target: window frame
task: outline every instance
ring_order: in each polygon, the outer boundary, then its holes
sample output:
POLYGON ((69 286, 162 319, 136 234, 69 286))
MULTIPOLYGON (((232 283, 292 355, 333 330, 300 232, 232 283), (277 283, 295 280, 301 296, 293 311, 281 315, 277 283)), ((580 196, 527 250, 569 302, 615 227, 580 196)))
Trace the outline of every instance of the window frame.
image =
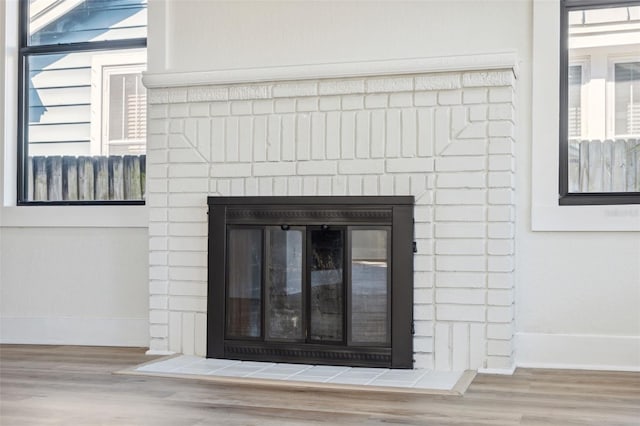
POLYGON ((33 56, 51 54, 64 54, 84 52, 93 52, 147 48, 147 38, 137 38, 95 41, 52 44, 28 45, 29 33, 29 0, 20 0, 18 7, 18 56, 17 61, 18 65, 17 80, 18 91, 17 102, 17 182, 16 205, 23 206, 48 205, 46 206, 66 205, 145 205, 145 200, 86 200, 72 201, 68 200, 56 201, 28 201, 28 189, 26 179, 26 161, 28 157, 28 110, 29 106, 28 99, 28 83, 29 73, 28 58, 33 56))
POLYGON ((570 193, 568 177, 569 172, 568 161, 569 157, 568 116, 568 82, 569 52, 568 46, 569 36, 569 12, 576 10, 583 10, 613 7, 638 6, 638 0, 560 0, 560 47, 559 70, 559 116, 559 195, 558 202, 560 206, 583 205, 609 205, 640 204, 640 192, 604 192, 582 193, 570 193))
POLYGON ((630 55, 613 55, 607 58, 607 71, 608 75, 606 101, 607 99, 607 108, 613 113, 608 115, 607 120, 607 134, 610 139, 620 138, 638 139, 640 135, 628 134, 616 135, 616 89, 615 68, 617 64, 640 63, 640 53, 637 55, 632 56, 630 55))

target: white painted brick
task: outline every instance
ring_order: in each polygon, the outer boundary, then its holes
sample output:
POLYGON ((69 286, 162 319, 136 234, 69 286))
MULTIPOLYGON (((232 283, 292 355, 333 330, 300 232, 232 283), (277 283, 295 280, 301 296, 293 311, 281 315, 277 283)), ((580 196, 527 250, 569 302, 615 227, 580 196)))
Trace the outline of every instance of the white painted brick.
POLYGON ((414 369, 434 370, 434 359, 431 353, 426 354, 420 353, 414 353, 414 369))
POLYGON ((397 109, 388 109, 386 112, 386 149, 385 153, 388 158, 400 156, 401 134, 401 111, 397 109))
POLYGON ((240 85, 238 86, 233 86, 229 88, 229 99, 232 100, 257 99, 266 99, 271 97, 271 85, 240 85))
POLYGON ((272 115, 268 117, 267 128, 267 161, 278 161, 282 158, 280 158, 281 118, 280 116, 272 115))
POLYGON ((168 306, 168 296, 152 295, 149 298, 149 307, 150 309, 159 310, 166 309, 168 306))
POLYGON ((166 194, 155 194, 149 193, 148 195, 147 193, 146 205, 151 208, 154 207, 167 207, 168 203, 168 198, 166 194))
POLYGON ((321 81, 319 84, 319 94, 323 95, 350 94, 363 93, 365 92, 365 80, 330 80, 328 81, 321 81))
POLYGON ((182 331, 182 313, 178 312, 171 312, 169 320, 169 349, 173 352, 178 353, 182 353, 182 339, 181 335, 182 331))
POLYGON ((365 102, 365 108, 384 108, 388 106, 388 94, 373 94, 371 95, 366 95, 364 100, 365 102))
POLYGON ((174 164, 179 163, 185 164, 186 163, 203 163, 207 161, 201 156, 201 154, 192 148, 187 149, 174 149, 170 150, 169 155, 169 162, 174 164))
POLYGON ((495 221, 499 222, 502 221, 506 222, 510 221, 514 221, 515 215, 515 210, 513 206, 505 205, 500 206, 489 206, 488 211, 488 221, 495 221))
POLYGON ((456 89, 461 87, 461 79, 459 74, 432 74, 434 75, 420 76, 415 78, 415 91, 428 90, 441 90, 456 89))
POLYGON ((414 307, 414 319, 417 321, 431 321, 434 319, 433 310, 433 304, 416 304, 414 307))
POLYGON ((294 143, 296 147, 297 160, 309 160, 311 155, 310 153, 311 147, 311 116, 308 114, 298 114, 296 124, 296 134, 294 143))
POLYGON ((297 175, 335 175, 337 172, 337 161, 303 161, 297 163, 297 175))
POLYGON ((187 89, 185 88, 179 87, 177 88, 169 88, 168 91, 168 102, 171 103, 182 103, 187 102, 188 97, 187 96, 187 89))
POLYGON ((253 101, 253 114, 270 114, 274 112, 274 102, 268 98, 264 100, 257 100, 253 101))
POLYGON ((206 253, 202 252, 170 252, 169 255, 169 266, 184 266, 207 267, 207 258, 206 253))
POLYGON ((468 87, 504 86, 512 86, 515 82, 515 78, 512 71, 484 71, 482 72, 471 72, 463 74, 462 79, 463 86, 468 87))
POLYGON ((207 317, 206 313, 195 313, 195 323, 194 325, 195 329, 194 338, 195 336, 195 341, 194 345, 195 355, 202 357, 206 356, 207 348, 206 350, 207 342, 207 317))
POLYGON ((513 288, 514 280, 513 274, 511 273, 492 272, 488 274, 488 287, 494 289, 508 289, 513 288))
POLYGON ((356 113, 355 146, 355 156, 358 158, 369 158, 370 135, 369 130, 369 124, 370 122, 369 117, 370 115, 368 111, 360 111, 356 113))
POLYGON ((491 104, 489 107, 489 120, 507 120, 513 122, 515 118, 515 111, 512 103, 505 104, 491 104))
POLYGON ((488 176, 488 181, 489 187, 494 188, 515 188, 515 176, 512 172, 506 171, 508 172, 490 172, 488 176))
POLYGON ((434 168, 434 163, 433 159, 417 158, 404 158, 402 159, 390 159, 386 160, 386 171, 390 173, 408 173, 415 172, 417 173, 432 172, 434 168))
POLYGON ((464 188, 468 189, 475 188, 482 188, 486 187, 486 172, 462 172, 460 173, 438 173, 436 176, 436 187, 441 188, 464 188))
POLYGON ((148 135, 161 135, 169 133, 169 121, 163 118, 164 119, 152 119, 148 120, 148 135))
POLYGON ((487 95, 488 91, 484 88, 473 88, 469 89, 463 89, 463 104, 479 104, 486 103, 488 98, 487 95))
POLYGON ((414 220, 417 222, 433 222, 433 206, 414 206, 414 220))
POLYGON ((208 177, 209 173, 209 164, 170 164, 168 170, 169 178, 196 177, 208 177))
POLYGON ((168 212, 166 208, 149 208, 149 221, 152 222, 166 222, 168 217, 168 212))
POLYGON ((319 98, 315 97, 307 97, 305 98, 301 98, 297 99, 296 106, 296 110, 299 112, 307 112, 318 111, 319 107, 319 98))
POLYGON ((276 113, 291 113, 295 112, 296 108, 296 106, 295 99, 277 99, 274 103, 274 108, 276 113))
POLYGON ((251 114, 252 110, 252 103, 248 101, 234 101, 236 102, 231 102, 231 114, 236 115, 247 115, 251 114))
POLYGON ((514 137, 514 124, 510 121, 490 121, 488 127, 488 135, 491 137, 514 137))
POLYGON ((486 270, 486 261, 484 256, 460 256, 438 255, 436 257, 436 271, 448 271, 477 272, 486 270))
POLYGON ((170 250, 175 251, 203 251, 203 252, 207 250, 207 239, 206 235, 201 237, 172 237, 169 242, 168 246, 170 250))
POLYGON ((333 111, 326 114, 326 157, 329 159, 337 159, 341 158, 340 146, 341 128, 340 124, 341 120, 341 113, 333 111))
POLYGON ((458 90, 447 90, 438 93, 438 105, 457 105, 462 103, 462 92, 458 90))
POLYGON ((167 223, 161 222, 160 223, 152 222, 153 223, 149 223, 148 229, 148 233, 150 237, 157 236, 164 236, 168 235, 168 227, 167 223))
POLYGON ((217 163, 211 165, 211 177, 246 177, 251 176, 251 163, 217 163))
POLYGON ((268 177, 258 178, 258 194, 262 195, 263 196, 272 196, 273 194, 273 178, 268 177))
POLYGON ((486 368, 493 369, 497 369, 510 370, 513 368, 514 364, 512 357, 502 356, 488 356, 486 362, 486 368))
POLYGON ((286 195, 295 196, 299 196, 303 195, 302 190, 302 178, 300 177, 289 177, 288 180, 288 194, 286 195))
MULTIPOLYGON (((483 121, 478 122, 472 122, 466 125, 456 136, 456 138, 461 139, 484 139, 487 135, 487 123, 483 121)), ((480 153, 484 154, 484 150, 480 153)))
POLYGON ((161 310, 150 310, 149 313, 149 322, 152 324, 168 324, 169 314, 167 311, 161 310))
POLYGON ((409 176, 402 174, 400 174, 394 177, 394 188, 396 195, 411 195, 410 180, 409 176))
POLYGON ((327 196, 332 194, 331 185, 332 187, 332 181, 330 177, 318 177, 317 181, 318 183, 317 195, 322 196, 327 196))
MULTIPOLYGON (((439 304, 436 307, 436 321, 463 321, 484 322, 485 316, 485 307, 477 305, 466 305, 468 306, 461 305, 439 304)), ((437 335, 437 329, 436 331, 436 337, 437 335)))
POLYGON ((419 272, 428 272, 433 271, 434 267, 433 266, 434 261, 432 256, 419 253, 414 255, 414 271, 419 272))
POLYGON ((489 305, 500 306, 511 306, 514 302, 514 293, 512 289, 506 290, 489 290, 487 294, 487 302, 489 305))
POLYGON ((489 356, 509 356, 512 354, 513 350, 512 346, 512 342, 507 340, 488 340, 487 345, 487 352, 489 356))
POLYGON ((149 328, 149 336, 152 338, 159 338, 166 337, 168 334, 168 327, 167 325, 163 325, 151 324, 149 328))
POLYGON ((514 92, 512 87, 493 87, 489 89, 489 102, 494 103, 514 102, 514 92))
POLYGON ((434 274, 431 272, 423 271, 418 272, 414 272, 414 288, 418 288, 431 289, 433 288, 434 274))
POLYGON ((513 338, 514 334, 514 328, 512 323, 507 323, 503 324, 487 324, 487 337, 491 339, 505 340, 509 340, 513 338))
POLYGON ((513 240, 503 239, 492 239, 487 241, 487 253, 491 255, 510 255, 514 254, 515 249, 513 240))
POLYGON ((302 83, 283 83, 274 85, 272 90, 272 94, 274 98, 286 97, 293 97, 314 96, 318 94, 318 84, 315 82, 306 82, 302 83))
POLYGON ((366 195, 373 196, 378 195, 378 181, 377 176, 372 175, 363 176, 362 185, 362 195, 366 195))
POLYGON ((413 93, 394 93, 389 96, 389 107, 409 107, 413 106, 413 93))
POLYGON ((403 157, 415 157, 417 150, 417 145, 418 141, 417 138, 418 134, 417 123, 417 111, 414 109, 403 109, 401 115, 402 134, 401 151, 403 157))
POLYGON ((169 206, 174 207, 200 207, 206 205, 206 199, 201 194, 193 193, 184 193, 180 194, 170 194, 168 201, 169 206))
POLYGON ((325 159, 325 114, 321 113, 312 113, 311 116, 311 158, 315 160, 325 159))
MULTIPOLYGON (((154 149, 152 150, 148 150, 146 156, 146 162, 148 166, 152 166, 156 164, 164 164, 168 162, 168 150, 164 149, 154 149)), ((165 142, 166 142, 166 138, 163 138, 165 142)), ((151 139, 156 139, 152 137, 151 139)))
POLYGON ((207 297, 207 282, 187 281, 171 281, 169 288, 169 295, 188 296, 192 296, 207 297))
POLYGON ((206 221, 201 222, 195 222, 185 223, 179 222, 173 223, 169 223, 169 236, 201 236, 206 235, 207 231, 206 221))
POLYGON ((467 223, 463 222, 454 222, 450 223, 435 223, 435 238, 485 238, 486 226, 484 223, 476 222, 471 222, 467 223))
POLYGON ((469 289, 447 288, 440 288, 436 290, 436 295, 435 299, 438 304, 444 303, 445 304, 479 305, 484 305, 485 301, 485 291, 481 289, 469 289))
POLYGON ((514 269, 514 256, 488 256, 488 271, 493 272, 512 272, 514 269))
POLYGON ((487 310, 487 321, 497 323, 509 323, 513 321, 513 305, 511 306, 489 306, 487 310))
POLYGON ((511 205, 515 203, 515 191, 510 188, 503 189, 499 188, 497 189, 490 189, 488 192, 488 200, 489 204, 496 205, 506 204, 511 205))
POLYGON ((372 158, 381 158, 385 156, 385 143, 386 125, 385 118, 386 112, 383 110, 377 110, 371 112, 371 149, 370 153, 372 158))
POLYGON ((206 298, 202 297, 178 296, 172 296, 169 301, 169 309, 173 311, 201 312, 206 312, 207 302, 206 298))
POLYGON ((200 102, 221 101, 229 99, 229 89, 225 87, 212 86, 204 87, 192 87, 187 89, 187 98, 189 102, 200 102))
POLYGON ((259 195, 258 192, 258 179, 254 178, 248 178, 244 179, 244 190, 243 195, 246 196, 255 196, 259 195))
POLYGON ((302 195, 308 196, 317 195, 317 181, 315 177, 304 177, 302 181, 302 195))
POLYGON ((415 337, 413 340, 413 347, 414 351, 419 352, 432 352, 433 350, 433 338, 429 337, 415 337))
POLYGON ((281 133, 282 137, 281 142, 282 145, 281 150, 281 159, 284 161, 293 161, 296 157, 296 115, 284 115, 282 118, 282 124, 281 133))
POLYGON ((169 181, 169 192, 176 193, 192 192, 197 193, 206 193, 208 190, 208 183, 206 179, 198 178, 174 178, 169 181))
POLYGON ((385 163, 384 160, 343 160, 338 162, 338 173, 343 174, 380 174, 384 172, 384 167, 385 163))
POLYGON ((148 89, 148 100, 149 104, 164 104, 168 103, 168 90, 164 89, 148 89))
POLYGON ((484 206, 462 206, 458 205, 452 206, 445 206, 439 205, 435 207, 435 220, 440 221, 468 222, 481 221, 485 220, 486 215, 484 206))
POLYGON ((149 265, 161 265, 159 266, 167 265, 168 254, 167 252, 163 252, 153 251, 155 252, 150 252, 148 257, 149 265))
POLYGON ((493 223, 488 223, 488 231, 487 233, 489 238, 514 238, 515 234, 515 228, 513 223, 507 222, 497 222, 493 223))
POLYGON ((429 288, 425 289, 414 288, 414 303, 417 304, 429 304, 433 303, 433 290, 429 288))
POLYGON ((201 267, 171 267, 169 270, 169 278, 173 281, 194 281, 205 282, 207 279, 207 268, 201 267))
POLYGON ((436 323, 435 328, 434 351, 434 358, 435 370, 440 371, 450 371, 452 367, 451 352, 451 325, 443 323, 436 323))
POLYGON ((437 239, 435 242, 435 254, 454 255, 481 255, 485 253, 485 243, 483 239, 437 239))
POLYGON ((342 97, 342 110, 359 110, 364 108, 364 95, 348 95, 342 97))
POLYGON ((341 96, 324 96, 319 98, 319 109, 322 111, 333 111, 341 109, 341 96))
POLYGON ((273 183, 273 195, 283 196, 288 194, 288 178, 280 177, 275 177, 273 183))
POLYGON ((168 183, 167 179, 147 179, 146 186, 146 191, 152 193, 167 193, 168 183))
POLYGON ((289 176, 295 174, 296 166, 295 162, 271 162, 267 163, 253 163, 253 176, 289 176))
MULTIPOLYGON (((469 107, 469 120, 473 122, 478 121, 485 121, 487 118, 487 106, 485 105, 473 105, 469 107)), ((463 93, 463 99, 464 97, 464 91, 463 93)))
POLYGON ((228 102, 212 102, 210 105, 210 114, 213 116, 226 116, 230 115, 230 103, 228 102))
POLYGON ((469 324, 454 323, 452 329, 452 369, 455 371, 463 371, 469 369, 469 354, 470 350, 469 333, 469 324))
POLYGON ((355 112, 345 112, 341 114, 340 144, 340 152, 339 159, 351 159, 355 157, 355 112))
POLYGON ((351 175, 347 177, 347 194, 353 196, 357 196, 362 195, 362 176, 357 176, 351 175))
POLYGON ((414 92, 414 104, 417 106, 433 106, 437 104, 437 92, 433 91, 426 91, 422 92, 414 92))
POLYGON ((436 287, 459 288, 484 288, 487 281, 486 275, 484 273, 470 272, 438 272, 435 277, 436 287))
POLYGON ((487 196, 485 189, 437 189, 435 196, 435 202, 440 205, 443 204, 448 205, 453 204, 460 205, 482 205, 486 203, 487 196))
POLYGON ((346 195, 347 193, 347 177, 345 176, 334 176, 332 179, 332 194, 335 195, 346 195))
POLYGON ((515 152, 515 145, 513 139, 508 137, 499 137, 495 138, 490 138, 489 145, 489 154, 506 154, 513 155, 515 152))
POLYGON ((490 155, 488 164, 490 171, 515 171, 515 161, 513 155, 490 155))
POLYGON ((484 157, 447 157, 443 158, 436 158, 435 165, 435 171, 439 172, 456 171, 481 171, 485 170, 486 166, 485 164, 486 160, 484 157))
POLYGON ((388 78, 370 79, 366 81, 366 89, 367 93, 390 92, 394 92, 411 91, 413 88, 413 78, 409 77, 401 77, 397 78, 388 78))
POLYGON ((168 240, 169 239, 164 236, 160 237, 150 237, 149 240, 149 250, 167 250, 168 248, 168 240))
POLYGON ((470 344, 469 355, 469 369, 478 369, 483 367, 486 349, 486 341, 484 333, 484 324, 469 324, 469 340, 470 344))
POLYGON ((172 104, 170 105, 169 106, 169 116, 173 118, 189 117, 189 108, 188 104, 172 104))

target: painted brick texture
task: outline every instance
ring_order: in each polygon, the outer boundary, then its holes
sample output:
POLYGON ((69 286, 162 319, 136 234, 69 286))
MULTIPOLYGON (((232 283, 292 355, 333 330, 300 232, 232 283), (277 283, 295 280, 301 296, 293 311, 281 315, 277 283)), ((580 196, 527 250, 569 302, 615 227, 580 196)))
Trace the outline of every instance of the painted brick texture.
POLYGON ((510 70, 486 71, 426 74, 411 76, 281 82, 270 84, 194 87, 150 90, 149 101, 147 192, 149 211, 149 233, 151 350, 206 355, 207 248, 206 196, 297 195, 415 195, 415 238, 419 252, 414 257, 415 367, 442 370, 510 368, 513 364, 514 191, 515 80, 510 70))

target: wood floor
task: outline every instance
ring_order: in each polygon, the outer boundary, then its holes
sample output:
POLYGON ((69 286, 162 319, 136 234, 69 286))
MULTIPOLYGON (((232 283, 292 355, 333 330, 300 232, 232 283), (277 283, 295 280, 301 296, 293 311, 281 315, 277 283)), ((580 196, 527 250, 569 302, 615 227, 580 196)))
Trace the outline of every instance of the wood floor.
POLYGON ((392 394, 368 394, 347 392, 291 390, 239 385, 220 385, 192 380, 116 375, 111 373, 150 360, 142 349, 52 346, 24 346, 2 345, 0 349, 0 426, 27 425, 267 425, 500 425, 640 425, 640 373, 518 369, 513 376, 478 375, 463 397, 439 396, 412 396, 392 394))

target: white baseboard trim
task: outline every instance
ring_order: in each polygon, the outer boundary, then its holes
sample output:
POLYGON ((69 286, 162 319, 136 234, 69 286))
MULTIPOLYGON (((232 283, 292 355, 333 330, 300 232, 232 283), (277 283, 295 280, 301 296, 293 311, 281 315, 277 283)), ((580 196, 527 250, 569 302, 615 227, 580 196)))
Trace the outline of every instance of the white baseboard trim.
POLYGON ((113 346, 148 347, 149 339, 149 324, 147 318, 94 318, 72 317, 38 318, 27 318, 1 317, 0 322, 0 343, 7 344, 41 344, 64 345, 113 346))
POLYGON ((640 336, 579 335, 563 334, 529 333, 520 332, 516 334, 516 366, 526 368, 578 369, 618 371, 640 371, 640 336))
POLYGON ((146 354, 144 355, 158 355, 165 356, 172 355, 176 354, 176 352, 165 350, 154 350, 150 349, 144 353, 146 354))

